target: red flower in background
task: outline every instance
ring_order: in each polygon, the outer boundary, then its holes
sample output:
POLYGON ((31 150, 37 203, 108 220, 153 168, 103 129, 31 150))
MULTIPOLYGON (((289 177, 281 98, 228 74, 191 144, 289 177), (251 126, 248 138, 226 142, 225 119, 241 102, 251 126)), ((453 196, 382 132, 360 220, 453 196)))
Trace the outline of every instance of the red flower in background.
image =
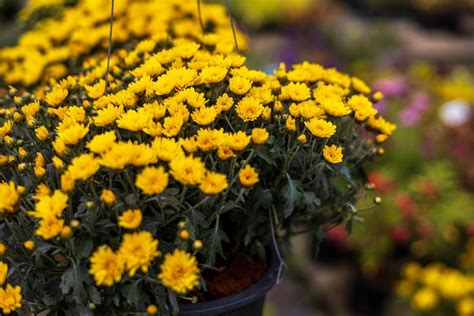
POLYGON ((391 231, 391 237, 393 241, 397 244, 404 244, 408 242, 410 237, 410 233, 409 233, 408 229, 401 225, 397 225, 393 227, 391 231))
POLYGON ((386 175, 380 172, 373 172, 368 175, 368 179, 369 183, 373 183, 375 186, 375 190, 384 193, 390 191, 394 189, 395 185, 394 181, 386 175))
POLYGON ((395 205, 399 211, 401 215, 407 219, 414 219, 416 215, 415 209, 416 207, 415 203, 409 194, 407 193, 401 192, 403 193, 398 193, 398 194, 395 200, 395 205))
POLYGON ((329 229, 326 233, 326 237, 330 242, 339 247, 343 247, 347 240, 348 234, 344 226, 342 225, 338 225, 329 229))
POLYGON ((434 230, 432 226, 430 224, 422 223, 423 224, 419 224, 416 228, 416 232, 418 236, 419 237, 423 239, 424 239, 428 238, 433 235, 434 230))
POLYGON ((434 199, 438 197, 439 191, 438 186, 437 188, 436 184, 429 180, 428 180, 421 182, 418 188, 419 193, 423 195, 425 198, 430 199, 434 199))

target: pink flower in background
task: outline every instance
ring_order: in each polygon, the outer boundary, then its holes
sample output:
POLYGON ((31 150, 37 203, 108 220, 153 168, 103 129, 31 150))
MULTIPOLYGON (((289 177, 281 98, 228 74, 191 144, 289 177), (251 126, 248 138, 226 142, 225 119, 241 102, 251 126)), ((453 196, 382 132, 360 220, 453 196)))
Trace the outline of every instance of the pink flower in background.
POLYGON ((423 116, 430 107, 431 103, 431 99, 429 95, 424 92, 420 92, 411 97, 408 105, 400 112, 399 116, 399 120, 402 125, 409 127, 413 127, 421 120, 423 116))
POLYGON ((380 80, 375 82, 374 85, 375 90, 382 92, 386 97, 399 97, 403 95, 406 91, 407 89, 407 84, 405 80, 401 77, 390 77, 392 78, 388 78, 380 80))

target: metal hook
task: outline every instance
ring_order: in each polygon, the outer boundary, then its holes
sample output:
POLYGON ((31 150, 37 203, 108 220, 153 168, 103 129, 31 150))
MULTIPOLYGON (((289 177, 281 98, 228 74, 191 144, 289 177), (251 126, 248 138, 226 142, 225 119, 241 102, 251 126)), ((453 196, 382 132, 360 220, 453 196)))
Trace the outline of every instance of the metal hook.
POLYGON ((105 92, 107 92, 109 84, 109 71, 111 54, 112 46, 112 36, 114 17, 114 0, 112 0, 111 3, 111 8, 110 25, 109 32, 108 45, 108 49, 107 62, 105 78, 105 92))
POLYGON ((237 53, 240 53, 240 50, 238 45, 236 33, 235 29, 234 22, 231 11, 230 3, 229 0, 225 0, 226 4, 226 6, 230 21, 232 31, 235 44, 235 46, 237 53))

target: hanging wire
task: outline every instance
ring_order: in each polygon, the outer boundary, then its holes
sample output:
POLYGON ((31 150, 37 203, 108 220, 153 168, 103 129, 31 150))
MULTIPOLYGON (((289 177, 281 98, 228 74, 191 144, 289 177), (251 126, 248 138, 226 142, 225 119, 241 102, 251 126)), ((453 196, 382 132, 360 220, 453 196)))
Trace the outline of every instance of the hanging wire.
POLYGON ((204 25, 202 18, 201 9, 201 0, 197 0, 198 16, 199 21, 201 28, 203 34, 205 32, 204 25))
POLYGON ((268 210, 269 216, 270 224, 272 239, 273 246, 280 263, 279 265, 276 283, 278 284, 281 283, 283 270, 287 268, 287 264, 286 263, 281 255, 277 240, 276 239, 276 234, 273 223, 274 221, 273 215, 270 209, 268 210))
POLYGON ((234 22, 231 11, 230 2, 230 0, 225 0, 226 6, 230 21, 232 31, 235 44, 235 46, 237 53, 240 53, 239 47, 238 45, 236 33, 235 29, 234 22))
POLYGON ((108 44, 107 63, 105 77, 105 92, 107 92, 109 85, 109 71, 111 55, 112 45, 112 36, 114 17, 114 0, 112 0, 111 3, 111 7, 110 24, 109 33, 108 44))

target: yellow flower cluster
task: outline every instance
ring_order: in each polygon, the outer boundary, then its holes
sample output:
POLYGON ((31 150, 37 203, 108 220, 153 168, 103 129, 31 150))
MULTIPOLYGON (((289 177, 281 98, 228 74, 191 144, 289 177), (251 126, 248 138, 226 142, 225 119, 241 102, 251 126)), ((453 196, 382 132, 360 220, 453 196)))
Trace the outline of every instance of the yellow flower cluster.
POLYGON ((399 295, 403 297, 411 298, 411 305, 413 309, 423 312, 434 312, 438 306, 449 304, 452 311, 450 315, 468 316, 474 314, 474 275, 464 273, 458 270, 447 267, 439 263, 433 263, 423 267, 416 263, 412 262, 405 265, 402 272, 402 279, 396 286, 396 290, 399 295))
MULTIPOLYGON (((40 82, 47 83, 51 78, 60 79, 75 71, 70 65, 75 64, 70 60, 80 60, 84 55, 90 65, 96 57, 90 56, 93 51, 99 58, 106 52, 109 27, 111 0, 83 0, 73 7, 64 9, 59 19, 47 19, 38 24, 34 29, 23 34, 16 46, 0 49, 0 75, 9 84, 33 85, 40 82)), ((234 43, 225 9, 221 5, 202 4, 204 26, 212 25, 212 31, 203 36, 197 14, 196 2, 176 0, 163 1, 157 0, 144 1, 134 0, 115 1, 113 35, 114 48, 120 47, 131 40, 145 39, 128 58, 131 61, 139 59, 138 54, 151 52, 156 42, 170 37, 182 38, 186 37, 201 41, 207 45, 215 45, 216 51, 226 54, 234 51, 234 43)), ((214 82, 224 75, 219 69, 212 68, 205 71, 205 80, 210 83, 214 82)), ((103 84, 88 88, 88 94, 91 98, 101 96, 103 84)), ((56 90, 49 100, 53 103, 58 103, 63 94, 56 90)), ((237 31, 237 35, 240 49, 246 47, 246 38, 237 31)), ((96 71, 103 73, 106 69, 102 67, 96 71)))
POLYGON ((8 265, 5 263, 0 261, 0 308, 4 314, 10 314, 16 310, 22 307, 22 303, 21 302, 22 298, 21 291, 21 286, 13 286, 10 284, 6 283, 8 274, 8 265))

